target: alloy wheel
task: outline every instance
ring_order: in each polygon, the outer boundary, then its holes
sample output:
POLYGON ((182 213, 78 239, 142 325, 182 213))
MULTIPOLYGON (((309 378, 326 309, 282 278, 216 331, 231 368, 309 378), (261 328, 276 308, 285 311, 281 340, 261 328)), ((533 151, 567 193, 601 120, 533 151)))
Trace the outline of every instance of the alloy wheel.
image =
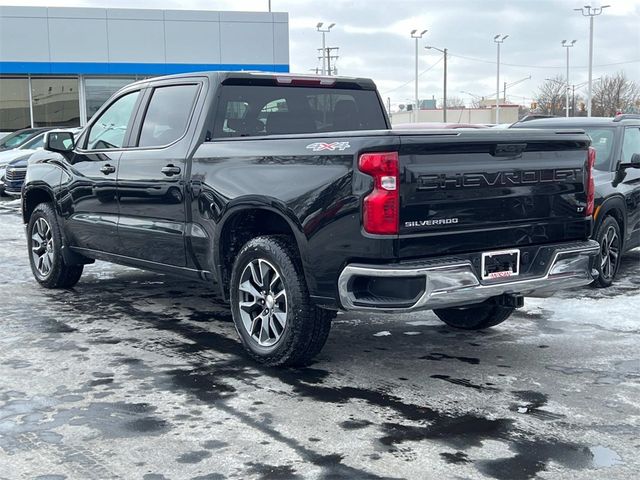
POLYGON ((601 263, 601 273, 605 279, 609 280, 614 276, 616 269, 620 252, 620 243, 618 234, 613 226, 609 226, 601 241, 600 255, 601 263))
POLYGON ((52 230, 48 222, 43 218, 38 218, 34 224, 31 234, 31 248, 33 263, 37 271, 42 277, 46 277, 50 273, 53 266, 54 250, 52 230))
POLYGON ((255 259, 246 265, 241 275, 239 285, 239 310, 243 327, 253 340, 263 347, 270 347, 274 345, 280 340, 285 329, 287 318, 287 295, 281 276, 271 263, 263 259, 255 259))

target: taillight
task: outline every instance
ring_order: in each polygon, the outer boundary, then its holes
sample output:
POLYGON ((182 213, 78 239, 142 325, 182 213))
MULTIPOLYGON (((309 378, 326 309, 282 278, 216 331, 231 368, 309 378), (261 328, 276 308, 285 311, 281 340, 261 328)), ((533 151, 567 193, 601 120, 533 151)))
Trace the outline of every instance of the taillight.
POLYGON ((364 198, 363 207, 363 226, 365 231, 372 234, 380 234, 385 235, 398 234, 399 214, 399 161, 397 152, 386 152, 382 153, 364 153, 359 158, 359 171, 372 176, 374 180, 373 191, 364 198))
POLYGON ((586 203, 585 216, 589 216, 593 215, 594 211, 595 191, 595 184, 593 176, 593 169, 595 164, 596 156, 596 151, 594 147, 589 147, 588 152, 586 166, 586 179, 585 183, 586 191, 586 203))

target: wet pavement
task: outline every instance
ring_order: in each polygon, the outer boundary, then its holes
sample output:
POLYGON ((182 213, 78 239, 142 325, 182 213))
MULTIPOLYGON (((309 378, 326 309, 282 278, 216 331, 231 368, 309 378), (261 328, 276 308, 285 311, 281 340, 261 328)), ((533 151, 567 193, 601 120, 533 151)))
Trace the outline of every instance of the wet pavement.
POLYGON ((607 290, 579 289, 547 299, 532 299, 506 323, 488 332, 464 332, 447 329, 430 311, 403 315, 340 314, 337 318, 326 346, 311 368, 286 370, 262 368, 247 359, 237 339, 228 310, 204 285, 100 262, 87 267, 79 284, 70 291, 49 291, 38 287, 29 270, 24 232, 15 205, 2 200, 0 204, 0 268, 2 334, 0 338, 0 479, 227 479, 493 478, 632 479, 640 469, 640 250, 628 254, 617 285, 607 290))

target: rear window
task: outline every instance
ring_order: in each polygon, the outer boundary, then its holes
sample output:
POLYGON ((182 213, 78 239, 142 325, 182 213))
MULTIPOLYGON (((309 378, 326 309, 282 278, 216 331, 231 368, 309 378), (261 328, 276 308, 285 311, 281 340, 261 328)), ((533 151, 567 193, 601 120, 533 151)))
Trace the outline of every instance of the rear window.
POLYGON ((596 151, 596 161, 594 168, 605 171, 610 171, 610 163, 615 137, 615 128, 599 127, 583 127, 584 131, 591 137, 592 145, 596 151))
POLYGON ((371 90, 332 89, 297 87, 257 86, 244 86, 229 85, 221 87, 221 95, 214 127, 215 138, 287 134, 295 134, 384 129, 387 128, 383 111, 376 92, 371 90))

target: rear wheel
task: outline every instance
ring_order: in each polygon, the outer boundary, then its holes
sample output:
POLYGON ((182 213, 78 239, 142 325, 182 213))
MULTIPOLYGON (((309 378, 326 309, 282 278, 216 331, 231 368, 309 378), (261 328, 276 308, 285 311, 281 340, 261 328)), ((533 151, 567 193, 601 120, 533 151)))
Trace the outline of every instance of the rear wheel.
POLYGON ((234 263, 230 287, 233 319, 242 342, 249 355, 261 363, 272 366, 287 365, 306 365, 322 349, 328 336, 332 317, 331 313, 316 307, 311 304, 301 265, 295 251, 288 238, 284 236, 261 236, 251 240, 241 249, 234 263))
POLYGON ((30 263, 32 272, 37 281, 46 288, 70 288, 78 282, 83 272, 83 265, 66 265, 62 253, 62 238, 57 218, 52 206, 47 203, 42 203, 35 208, 30 218, 27 228, 27 235, 30 263))
POLYGON ((596 266, 600 275, 594 282, 595 286, 604 288, 610 286, 614 280, 620 264, 621 250, 621 241, 620 228, 618 223, 612 216, 607 216, 601 224, 595 236, 596 241, 600 244, 600 249, 599 260, 596 266))
POLYGON ((443 322, 452 327, 461 329, 472 330, 477 330, 489 328, 497 325, 508 319, 516 308, 502 306, 495 304, 491 298, 483 303, 474 305, 434 310, 434 312, 443 322))

